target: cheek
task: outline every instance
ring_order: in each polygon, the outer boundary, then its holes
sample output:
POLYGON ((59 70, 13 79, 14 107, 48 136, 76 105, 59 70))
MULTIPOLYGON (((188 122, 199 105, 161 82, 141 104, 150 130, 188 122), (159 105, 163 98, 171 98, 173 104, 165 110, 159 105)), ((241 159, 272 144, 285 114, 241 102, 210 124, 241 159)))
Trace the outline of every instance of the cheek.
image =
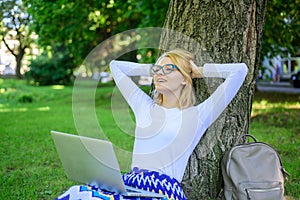
POLYGON ((185 80, 183 76, 181 75, 176 74, 176 76, 175 76, 170 79, 173 83, 182 84, 184 81, 185 80))
POLYGON ((176 90, 182 88, 184 86, 183 83, 183 79, 181 78, 174 78, 174 80, 173 78, 171 82, 170 80, 168 87, 169 85, 170 90, 176 90))

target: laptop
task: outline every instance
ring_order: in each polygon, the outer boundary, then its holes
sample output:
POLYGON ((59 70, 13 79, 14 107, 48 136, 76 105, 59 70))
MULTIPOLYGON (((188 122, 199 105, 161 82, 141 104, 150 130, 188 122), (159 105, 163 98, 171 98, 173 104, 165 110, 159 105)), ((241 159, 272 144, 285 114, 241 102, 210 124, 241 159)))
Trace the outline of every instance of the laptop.
POLYGON ((127 186, 124 184, 118 162, 111 142, 104 140, 95 139, 87 137, 69 134, 56 131, 51 131, 51 134, 64 169, 68 178, 79 183, 95 185, 104 190, 120 194, 124 196, 137 197, 145 197, 162 198, 166 196, 159 194, 127 186))

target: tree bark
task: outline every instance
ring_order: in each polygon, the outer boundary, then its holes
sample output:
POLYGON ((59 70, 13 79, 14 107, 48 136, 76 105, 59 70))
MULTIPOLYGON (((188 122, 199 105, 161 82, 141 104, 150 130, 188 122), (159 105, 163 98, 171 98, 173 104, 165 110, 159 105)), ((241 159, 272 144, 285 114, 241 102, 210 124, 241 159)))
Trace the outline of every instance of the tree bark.
POLYGON ((21 73, 21 71, 23 56, 24 56, 26 47, 22 47, 21 45, 17 48, 19 49, 18 54, 15 55, 16 61, 16 67, 15 72, 16 70, 16 76, 18 79, 22 79, 23 77, 21 73))
MULTIPOLYGON (((265 13, 267 5, 267 0, 221 0, 217 1, 201 0, 171 0, 164 26, 165 30, 174 30, 187 36, 187 37, 178 36, 170 31, 166 31, 162 34, 162 38, 160 44, 160 49, 168 50, 177 47, 182 47, 196 54, 196 64, 201 65, 207 62, 223 63, 238 62, 242 62, 246 63, 249 69, 246 79, 242 87, 236 96, 227 108, 218 119, 206 132, 191 156, 182 183, 187 199, 215 199, 222 198, 221 191, 223 180, 222 181, 220 162, 224 152, 228 150, 240 134, 247 133, 249 128, 251 109, 253 96, 255 89, 255 81, 258 70, 259 56, 265 13)), ((194 82, 195 90, 199 102, 203 101, 214 89, 222 80, 215 80, 201 79, 194 82)))

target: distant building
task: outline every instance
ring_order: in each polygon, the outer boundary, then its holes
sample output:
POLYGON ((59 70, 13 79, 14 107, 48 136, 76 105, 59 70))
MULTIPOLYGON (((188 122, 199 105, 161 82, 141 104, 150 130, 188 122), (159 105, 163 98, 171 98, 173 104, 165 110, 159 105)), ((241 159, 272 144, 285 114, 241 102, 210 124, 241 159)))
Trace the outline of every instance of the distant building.
POLYGON ((277 81, 290 79, 291 75, 294 73, 298 72, 300 69, 300 56, 294 57, 290 57, 282 58, 282 57, 278 55, 279 56, 274 57, 271 59, 264 57, 263 63, 262 64, 263 68, 263 72, 261 72, 261 78, 265 79, 269 79, 273 81, 277 81))
POLYGON ((3 42, 1 42, 0 45, 0 75, 13 75, 15 74, 15 67, 16 65, 15 58, 8 50, 3 42), (13 74, 12 73, 13 70, 13 74))

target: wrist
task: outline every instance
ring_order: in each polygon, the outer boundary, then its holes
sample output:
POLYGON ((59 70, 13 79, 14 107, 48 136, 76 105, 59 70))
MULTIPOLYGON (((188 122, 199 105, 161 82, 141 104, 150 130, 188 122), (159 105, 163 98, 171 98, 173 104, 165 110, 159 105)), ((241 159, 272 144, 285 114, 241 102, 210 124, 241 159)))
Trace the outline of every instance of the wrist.
POLYGON ((204 67, 198 67, 198 78, 203 78, 204 76, 204 72, 203 71, 204 67))
POLYGON ((203 68, 204 67, 197 67, 196 69, 195 67, 191 74, 191 77, 194 78, 203 78, 204 77, 203 68))

